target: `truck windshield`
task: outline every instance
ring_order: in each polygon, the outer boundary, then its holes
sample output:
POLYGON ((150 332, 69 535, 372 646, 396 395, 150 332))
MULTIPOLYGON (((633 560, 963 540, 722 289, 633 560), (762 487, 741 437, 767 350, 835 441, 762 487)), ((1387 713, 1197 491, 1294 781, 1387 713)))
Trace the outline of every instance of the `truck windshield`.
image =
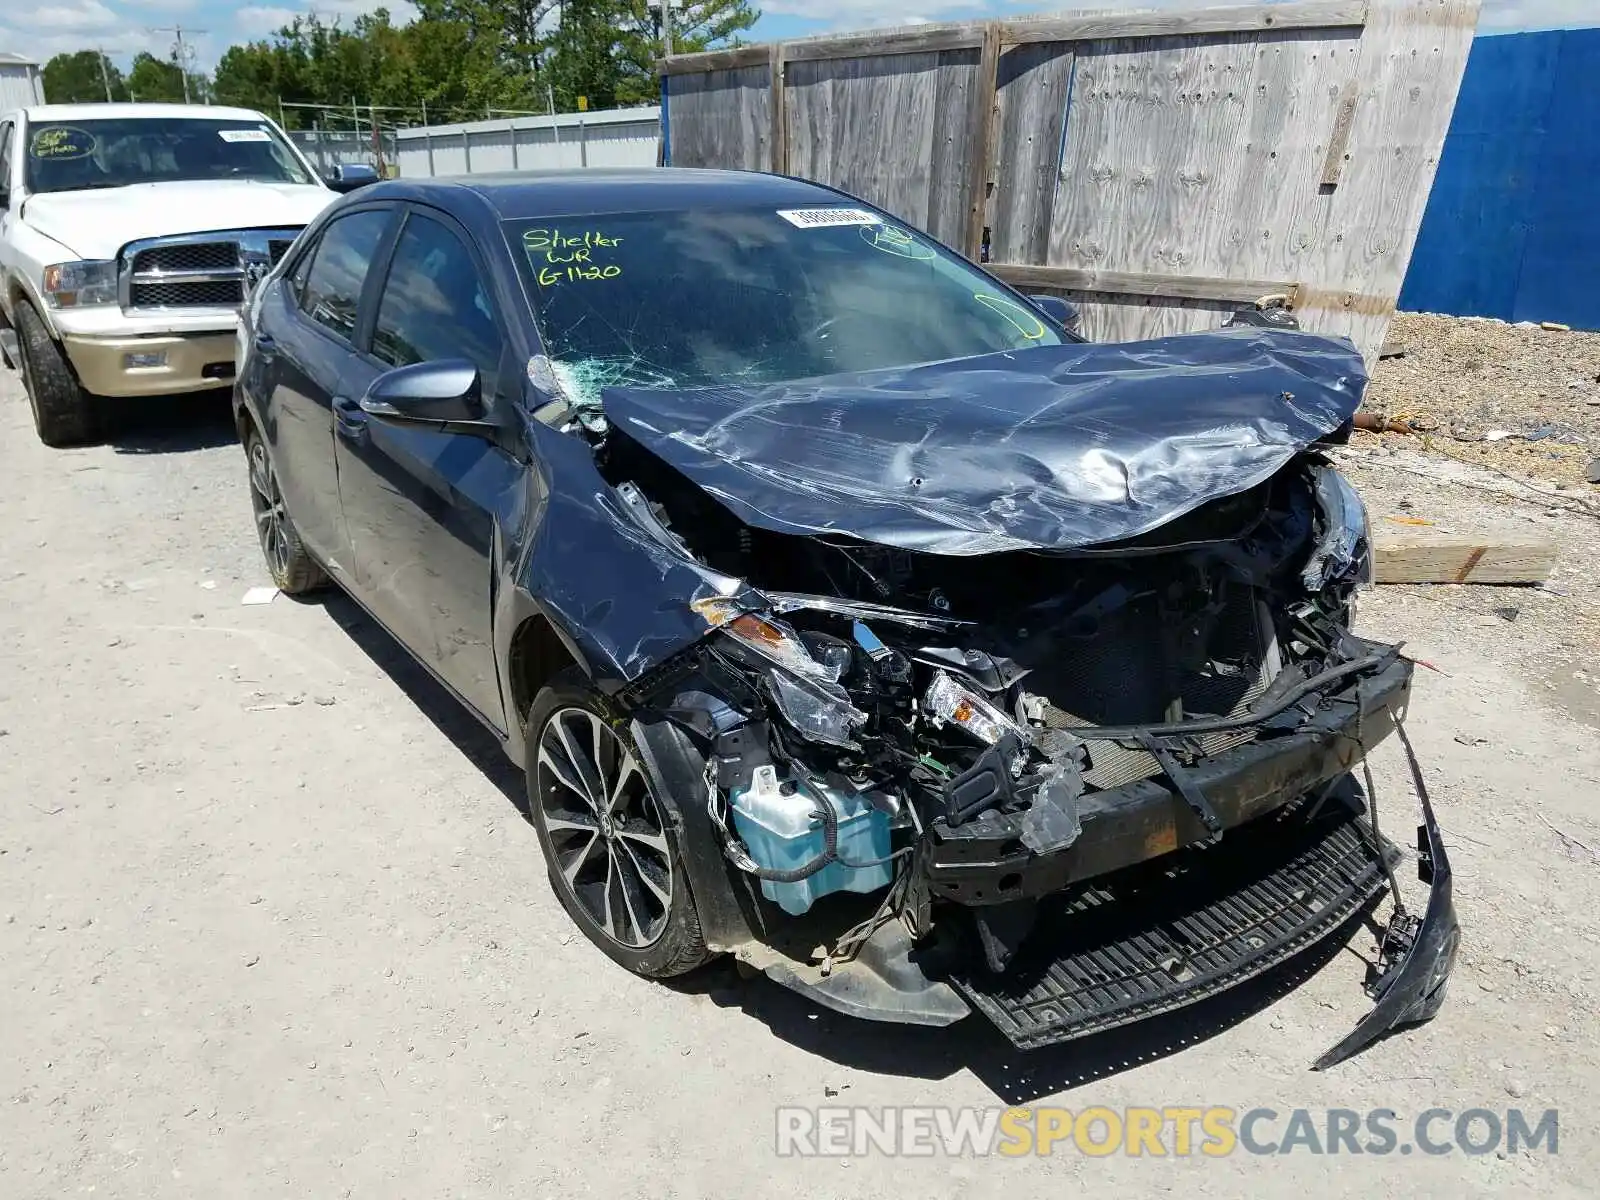
POLYGON ((712 209, 591 215, 507 222, 506 232, 528 285, 547 355, 571 400, 594 404, 604 386, 754 385, 911 365, 1062 343, 1066 338, 987 274, 920 234, 868 210, 832 206, 790 210, 712 209))
POLYGON ((224 179, 306 184, 315 182, 278 133, 263 121, 166 117, 118 118, 42 122, 28 126, 26 148, 26 185, 31 192, 54 192, 125 186, 142 183, 224 179))

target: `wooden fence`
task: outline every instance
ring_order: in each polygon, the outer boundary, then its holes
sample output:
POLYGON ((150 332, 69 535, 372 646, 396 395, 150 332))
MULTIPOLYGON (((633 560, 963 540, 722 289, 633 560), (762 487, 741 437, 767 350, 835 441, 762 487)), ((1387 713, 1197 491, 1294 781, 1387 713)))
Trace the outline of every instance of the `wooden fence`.
POLYGON ((1113 13, 941 25, 761 45, 671 58, 661 62, 668 154, 672 165, 770 170, 823 182, 870 200, 1028 290, 1068 293, 1080 302, 1091 337, 1117 341, 1216 326, 1221 313, 1270 293, 1285 293, 1306 328, 1349 335, 1370 359, 1375 357, 1399 294, 1475 28, 1479 0, 1308 0, 1181 12, 1113 13))

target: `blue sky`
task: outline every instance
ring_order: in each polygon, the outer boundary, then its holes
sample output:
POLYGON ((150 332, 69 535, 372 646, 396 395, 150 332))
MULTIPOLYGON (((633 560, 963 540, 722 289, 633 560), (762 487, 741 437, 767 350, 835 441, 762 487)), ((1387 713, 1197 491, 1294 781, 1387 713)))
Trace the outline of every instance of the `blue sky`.
MULTIPOLYGON (((0 50, 27 54, 43 61, 56 52, 100 45, 114 58, 125 61, 146 48, 164 56, 171 51, 173 24, 198 32, 185 36, 194 43, 199 64, 208 68, 230 43, 261 37, 303 12, 348 16, 379 6, 378 0, 175 0, 0 0, 0 50)), ((764 14, 752 37, 765 40, 876 26, 1077 9, 1200 8, 1236 0, 992 0, 756 0, 764 14)), ((1600 0, 1484 0, 1479 32, 1494 33, 1531 29, 1600 24, 1600 0)), ((405 0, 390 0, 387 7, 398 14, 410 10, 405 0)))

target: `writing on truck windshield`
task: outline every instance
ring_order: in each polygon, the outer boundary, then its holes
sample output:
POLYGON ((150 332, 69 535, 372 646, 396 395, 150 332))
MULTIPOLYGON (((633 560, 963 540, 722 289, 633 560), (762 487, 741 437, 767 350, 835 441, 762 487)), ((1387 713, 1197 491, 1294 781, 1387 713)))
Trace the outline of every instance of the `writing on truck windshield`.
POLYGON ((572 401, 595 404, 604 386, 753 386, 820 376, 907 366, 1061 343, 1062 337, 979 269, 904 226, 859 209, 834 206, 805 209, 731 209, 612 214, 508 222, 507 233, 528 281, 547 356, 572 401))
POLYGON ((298 184, 315 182, 274 128, 260 121, 181 118, 117 118, 38 123, 28 127, 25 148, 25 179, 32 192, 54 192, 120 187, 141 183, 227 179, 298 184))

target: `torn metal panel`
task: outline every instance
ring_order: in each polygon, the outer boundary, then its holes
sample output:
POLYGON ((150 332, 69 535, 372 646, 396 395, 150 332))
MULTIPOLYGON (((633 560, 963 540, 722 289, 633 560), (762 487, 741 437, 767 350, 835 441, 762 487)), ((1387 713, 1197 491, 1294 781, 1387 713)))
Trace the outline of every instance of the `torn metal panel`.
POLYGON ((1333 433, 1354 414, 1368 377, 1350 342, 1286 330, 1248 327, 1116 345, 1060 345, 915 367, 752 388, 613 388, 603 394, 609 422, 684 474, 749 525, 786 534, 841 534, 914 551, 967 556, 1021 549, 1070 549, 1134 538, 1213 500, 1259 485, 1305 447, 1333 433))

